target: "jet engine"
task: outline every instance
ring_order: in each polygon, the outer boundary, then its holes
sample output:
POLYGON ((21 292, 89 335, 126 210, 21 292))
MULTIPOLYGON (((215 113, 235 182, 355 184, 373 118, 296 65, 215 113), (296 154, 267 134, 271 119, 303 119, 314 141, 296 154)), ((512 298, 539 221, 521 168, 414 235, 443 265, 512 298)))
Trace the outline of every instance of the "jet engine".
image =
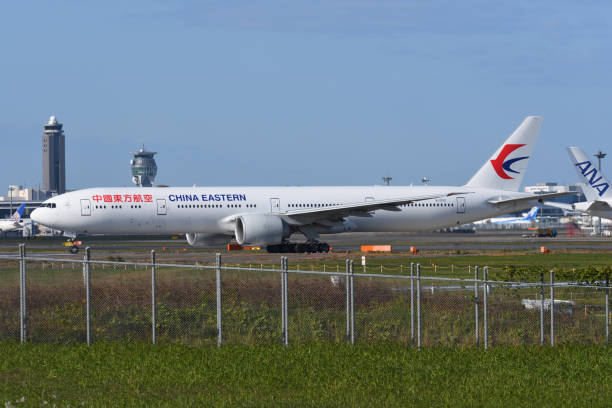
POLYGON ((221 245, 225 244, 229 242, 231 238, 229 236, 220 234, 200 233, 190 233, 186 234, 187 243, 191 246, 201 247, 221 245))
POLYGON ((265 245, 280 244, 284 238, 290 236, 290 228, 281 218, 275 215, 263 214, 249 214, 238 217, 235 223, 235 236, 239 245, 265 245))

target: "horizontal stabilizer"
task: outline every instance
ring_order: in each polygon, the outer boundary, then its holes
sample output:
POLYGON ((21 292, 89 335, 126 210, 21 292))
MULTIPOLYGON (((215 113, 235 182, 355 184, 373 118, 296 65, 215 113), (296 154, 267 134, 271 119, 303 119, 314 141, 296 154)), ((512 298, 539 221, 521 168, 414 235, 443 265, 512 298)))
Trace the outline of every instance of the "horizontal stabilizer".
POLYGON ((517 203, 522 203, 528 201, 537 201, 541 202, 544 198, 550 198, 562 196, 566 196, 572 194, 577 194, 574 192, 561 192, 559 193, 552 193, 542 194, 528 195, 523 197, 513 198, 507 199, 493 200, 488 201, 488 203, 498 206, 517 203))

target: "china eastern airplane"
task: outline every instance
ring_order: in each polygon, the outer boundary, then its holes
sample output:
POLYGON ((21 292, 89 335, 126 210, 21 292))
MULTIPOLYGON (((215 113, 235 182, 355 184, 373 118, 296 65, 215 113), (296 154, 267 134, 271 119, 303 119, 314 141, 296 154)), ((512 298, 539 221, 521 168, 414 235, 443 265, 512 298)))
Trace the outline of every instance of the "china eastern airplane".
POLYGON ((234 239, 241 245, 266 246, 269 252, 327 252, 330 246, 319 241, 319 235, 346 232, 394 232, 427 231, 471 222, 532 207, 543 199, 564 194, 560 193, 535 195, 518 192, 541 122, 540 117, 527 117, 506 141, 464 186, 456 187, 433 186, 297 187, 170 187, 92 188, 75 191, 56 196, 44 202, 44 206, 33 211, 31 219, 50 228, 76 233, 99 234, 185 234, 189 245, 209 246, 222 244, 234 239), (289 238, 296 233, 305 235, 306 243, 290 243, 289 238))
POLYGON ((26 204, 22 203, 18 208, 14 214, 7 220, 0 220, 0 232, 7 232, 17 230, 23 228, 22 218, 23 214, 26 204))
POLYGON ((594 164, 584 153, 579 147, 568 147, 567 150, 573 165, 579 177, 584 183, 585 187, 583 189, 587 201, 570 204, 566 204, 551 202, 545 202, 549 205, 567 210, 579 211, 594 216, 612 220, 612 190, 610 190, 610 182, 599 172, 594 164))

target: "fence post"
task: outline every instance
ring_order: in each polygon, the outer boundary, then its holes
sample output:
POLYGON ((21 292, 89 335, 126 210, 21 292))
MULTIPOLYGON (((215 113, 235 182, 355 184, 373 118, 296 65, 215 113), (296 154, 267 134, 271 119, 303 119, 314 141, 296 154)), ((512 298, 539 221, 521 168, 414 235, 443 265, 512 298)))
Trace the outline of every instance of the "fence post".
POLYGON ((479 293, 478 281, 479 267, 475 265, 474 270, 474 285, 475 307, 475 341, 477 348, 479 345, 479 335, 480 331, 479 322, 479 307, 478 303, 479 297, 478 291, 479 293))
POLYGON ((420 278, 421 278, 420 263, 417 263, 417 347, 420 348, 421 346, 421 313, 420 306, 421 308, 420 295, 421 291, 420 278))
POLYGON ((610 321, 609 316, 609 288, 608 290, 609 284, 609 277, 610 276, 606 275, 605 284, 606 287, 605 292, 605 308, 606 320, 605 318, 606 324, 606 345, 610 344, 609 343, 609 325, 610 321))
POLYGON ((346 296, 346 340, 348 344, 350 341, 350 260, 346 259, 345 272, 346 296))
POLYGON ((281 307, 282 341, 283 345, 288 346, 288 329, 289 327, 288 320, 288 259, 285 255, 281 259, 281 307))
POLYGON ((350 302, 350 330, 351 328, 350 338, 351 344, 355 344, 354 321, 354 262, 352 259, 350 262, 350 293, 351 297, 350 302))
POLYGON ((151 282, 152 314, 151 320, 152 328, 152 344, 156 344, 156 257, 155 250, 151 250, 151 265, 152 263, 151 272, 151 282))
POLYGON ((20 341, 22 344, 26 342, 27 334, 26 305, 26 273, 25 254, 26 256, 25 244, 19 244, 20 260, 20 341))
POLYGON ((551 346, 554 346, 554 270, 550 270, 550 303, 550 342, 551 346))
POLYGON ((221 254, 217 252, 216 257, 216 289, 217 311, 217 346, 220 347, 222 343, 222 301, 221 292, 222 288, 221 281, 221 254))
POLYGON ((414 264, 415 263, 411 262, 410 267, 410 306, 411 314, 410 318, 411 326, 411 346, 414 346, 415 342, 414 327, 414 264))
POLYGON ((84 275, 86 295, 86 337, 87 345, 90 346, 91 344, 91 309, 90 307, 91 303, 90 299, 91 295, 90 284, 90 258, 91 260, 90 251, 90 247, 86 247, 85 251, 83 268, 84 270, 84 275))
POLYGON ((540 306, 540 341, 543 346, 545 340, 544 337, 544 332, 545 328, 544 323, 544 274, 545 273, 541 272, 540 277, 540 295, 541 299, 540 306))
POLYGON ((280 275, 281 279, 281 343, 285 345, 285 300, 284 281, 285 277, 284 273, 285 257, 281 255, 280 259, 281 263, 281 271, 280 275))
POLYGON ((487 309, 487 302, 488 282, 487 284, 488 276, 488 268, 486 265, 483 270, 483 278, 484 282, 483 289, 483 326, 484 349, 486 350, 488 347, 488 332, 487 309))
POLYGON ((288 298, 288 268, 289 270, 288 261, 288 257, 285 257, 285 341, 285 345, 289 345, 289 329, 288 298))

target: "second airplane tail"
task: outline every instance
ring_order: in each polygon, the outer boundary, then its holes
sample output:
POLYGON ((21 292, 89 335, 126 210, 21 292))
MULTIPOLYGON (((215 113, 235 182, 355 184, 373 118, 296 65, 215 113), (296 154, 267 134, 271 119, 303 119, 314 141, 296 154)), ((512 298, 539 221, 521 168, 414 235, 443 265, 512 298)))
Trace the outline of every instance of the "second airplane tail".
POLYGON ((586 185, 584 192, 588 201, 596 201, 606 199, 612 199, 612 192, 609 188, 611 183, 598 170, 595 165, 584 153, 579 147, 568 147, 567 150, 571 160, 578 175, 586 185))
POLYGON ((478 187, 512 191, 518 191, 526 170, 529 158, 532 152, 541 123, 541 117, 533 116, 528 116, 521 124, 496 151, 491 157, 469 181, 465 186, 468 187, 478 187))
POLYGON ((26 205, 25 203, 22 203, 11 217, 10 220, 15 222, 19 222, 21 219, 23 215, 24 210, 26 205))

